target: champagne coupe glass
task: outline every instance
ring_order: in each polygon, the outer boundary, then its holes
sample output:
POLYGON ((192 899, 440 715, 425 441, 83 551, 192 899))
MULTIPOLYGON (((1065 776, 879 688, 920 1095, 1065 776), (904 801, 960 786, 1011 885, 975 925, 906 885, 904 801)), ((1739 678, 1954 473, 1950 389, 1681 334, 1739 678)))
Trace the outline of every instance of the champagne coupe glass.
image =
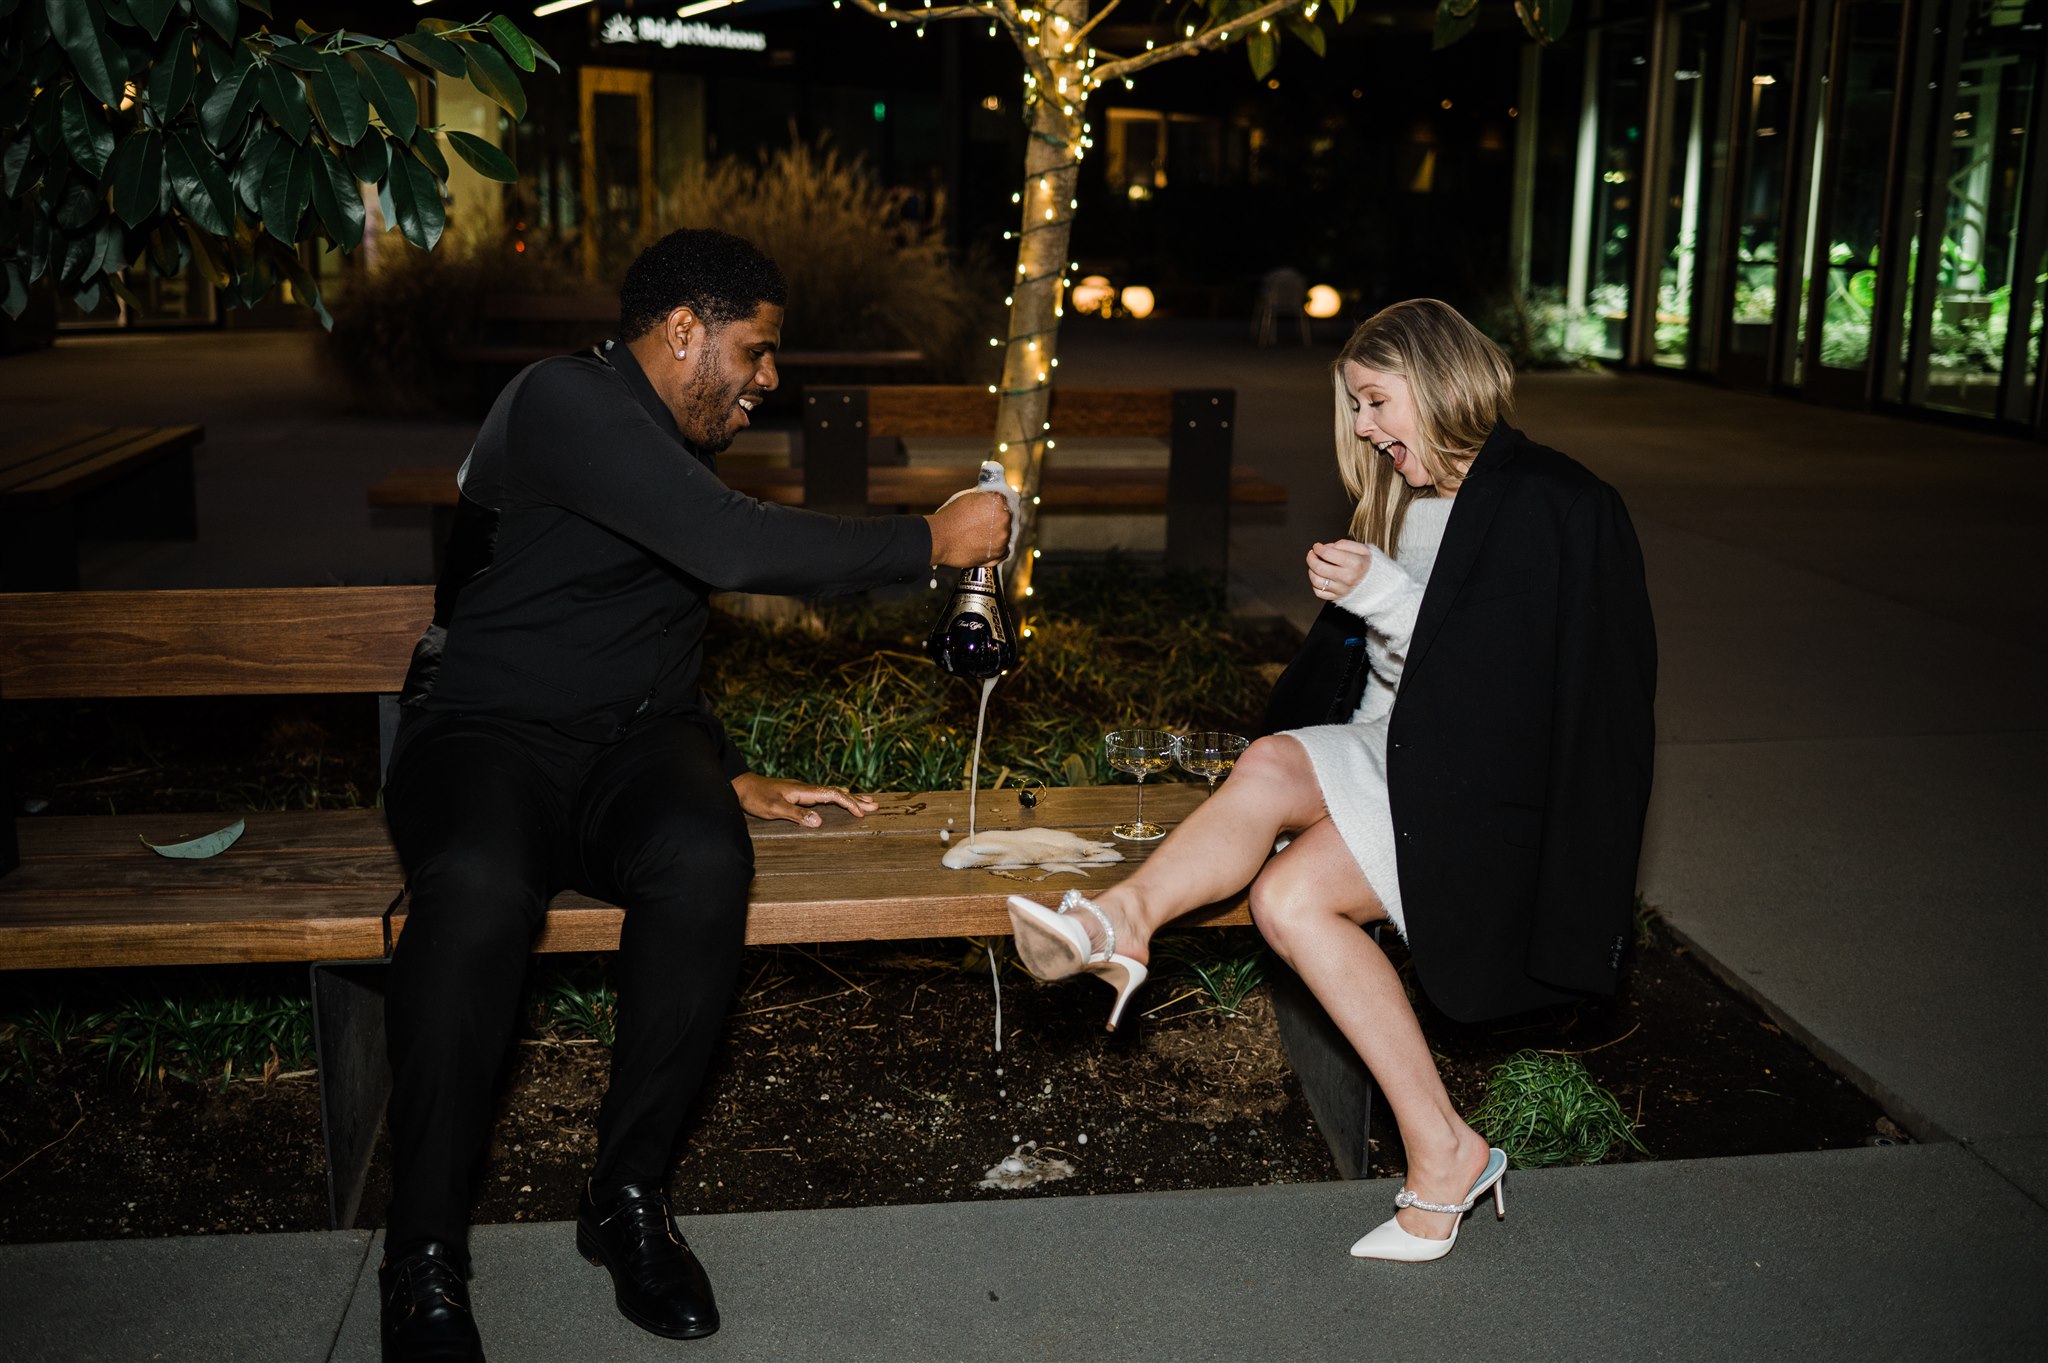
POLYGON ((1250 741, 1241 735, 1212 731, 1199 731, 1181 735, 1176 755, 1181 768, 1191 774, 1206 778, 1211 795, 1219 780, 1228 773, 1248 746, 1250 741))
POLYGON ((1114 826, 1110 831, 1117 838, 1129 841, 1152 841, 1162 838, 1166 831, 1163 826, 1145 821, 1143 817, 1143 784, 1148 775, 1166 770, 1172 764, 1178 745, 1176 736, 1166 731, 1143 729, 1111 731, 1104 736, 1105 754, 1112 768, 1133 774, 1139 782, 1137 812, 1135 820, 1114 826))

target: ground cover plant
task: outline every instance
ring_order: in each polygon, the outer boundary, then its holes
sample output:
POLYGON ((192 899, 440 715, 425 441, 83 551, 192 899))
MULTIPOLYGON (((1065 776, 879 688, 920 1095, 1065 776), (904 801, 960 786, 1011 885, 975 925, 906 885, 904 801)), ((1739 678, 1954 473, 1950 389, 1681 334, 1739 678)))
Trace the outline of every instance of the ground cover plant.
MULTIPOLYGON (((685 1213, 1243 1185, 1331 1178, 1334 1170, 1279 1044, 1255 932, 1206 929, 1159 939, 1155 977, 1118 1033, 1101 1030, 1109 994, 1088 981, 1042 986, 1019 971, 1004 938, 792 946, 746 952, 722 1052, 671 1182, 685 1213), (1024 1142, 1073 1165, 1072 1177, 1015 1190, 982 1186, 987 1172, 1024 1142)), ((0 974, 0 1241, 323 1227, 324 1175, 301 967, 0 974)), ((1612 1095, 1617 1135, 1574 1156, 1641 1159, 1816 1149, 1898 1137, 1879 1109, 1704 971, 1648 911, 1619 997, 1467 1028, 1417 1005, 1455 1101, 1481 1111, 1498 1068, 1524 1051, 1579 1066, 1588 1084, 1612 1095)), ((1123 567, 1041 582, 1032 652, 995 695, 983 785, 1109 779, 1096 756, 1103 729, 1139 723, 1246 730, 1292 640, 1282 632, 1233 620, 1199 584, 1143 578, 1123 567)), ((917 655, 928 602, 831 606, 783 624, 721 619, 708 682, 735 737, 760 767, 879 788, 949 786, 963 780, 972 698, 917 655)), ((375 801, 374 715, 368 704, 151 702, 7 707, 17 791, 47 813, 300 807, 375 801)), ((590 1160, 615 1005, 603 958, 538 958, 478 1194, 481 1220, 565 1219, 590 1160)), ((1382 1111, 1375 1133, 1375 1173, 1399 1174, 1402 1154, 1382 1111)), ((387 1187, 381 1158, 365 1203, 365 1223, 379 1224, 387 1187)))

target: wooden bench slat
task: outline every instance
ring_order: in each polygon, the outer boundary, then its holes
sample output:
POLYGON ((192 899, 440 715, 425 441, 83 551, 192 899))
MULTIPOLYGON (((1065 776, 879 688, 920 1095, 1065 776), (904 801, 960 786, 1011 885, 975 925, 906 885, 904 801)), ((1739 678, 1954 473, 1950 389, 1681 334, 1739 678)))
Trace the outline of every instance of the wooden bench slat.
POLYGON ((122 440, 90 441, 39 461, 34 470, 24 470, 13 486, 0 492, 0 496, 16 501, 60 501, 99 486, 135 467, 198 445, 203 438, 203 427, 194 425, 161 428, 122 428, 138 432, 122 440))
MULTIPOLYGON (((953 385, 899 385, 868 388, 868 434, 875 436, 951 436, 995 431, 998 397, 985 389, 953 385)), ((1165 437, 1172 431, 1172 390, 1157 388, 1082 388, 1054 386, 1048 418, 1054 437, 1165 437)))
POLYGON ((12 699, 271 694, 379 694, 399 691, 416 640, 432 616, 432 587, 431 586, 137 592, 0 594, 0 694, 12 699))
MULTIPOLYGON (((1168 470, 1164 467, 1049 467, 1044 470, 1040 494, 1045 505, 1056 510, 1092 506, 1163 507, 1167 504, 1168 470)), ((979 470, 965 466, 878 466, 868 469, 869 502, 875 506, 935 506, 959 489, 972 485, 979 470)), ((452 470, 407 469, 394 472, 369 490, 368 504, 377 507, 454 507, 459 497, 452 470)), ((796 468, 725 468, 719 475, 727 486, 760 500, 785 505, 804 504, 803 470, 796 468)), ((1286 487, 1246 470, 1232 470, 1231 499, 1234 503, 1260 505, 1285 504, 1286 487)))
POLYGON ((107 435, 113 428, 91 424, 75 424, 56 429, 39 436, 0 445, 0 487, 11 485, 13 470, 30 462, 67 449, 75 445, 107 435))
POLYGON ((0 463, 6 466, 0 473, 0 496, 13 497, 20 495, 38 481, 62 474, 67 469, 78 463, 147 439, 154 429, 143 426, 72 428, 76 436, 56 443, 36 442, 44 447, 26 457, 11 449, 0 455, 0 463))
MULTIPOLYGON (((164 837, 219 827, 228 815, 90 816, 18 820, 23 865, 0 882, 0 968, 283 961, 374 956, 383 952, 382 917, 403 881, 378 810, 251 812, 245 837, 218 858, 191 862, 160 858, 136 842, 138 832, 164 837)), ((1086 879, 1061 874, 1039 881, 941 867, 939 831, 950 817, 964 838, 965 791, 882 795, 879 811, 863 820, 826 808, 824 828, 813 830, 782 822, 750 821, 759 869, 752 889, 747 940, 755 944, 1006 933, 1008 894, 1056 895, 1071 885, 1105 886, 1123 878, 1158 844, 1126 846, 1127 862, 1094 868, 1086 879)), ((1135 790, 1129 786, 1050 789, 1035 814, 1021 810, 1012 794, 983 793, 984 826, 1067 826, 1097 837, 1134 808, 1135 790)), ((614 950, 622 915, 616 908, 571 891, 555 898, 536 950, 614 950)), ((1148 793, 1147 808, 1169 822, 1185 816, 1206 796, 1198 785, 1169 782, 1148 793)), ((1201 921, 1248 922, 1238 904, 1206 911, 1201 921)))

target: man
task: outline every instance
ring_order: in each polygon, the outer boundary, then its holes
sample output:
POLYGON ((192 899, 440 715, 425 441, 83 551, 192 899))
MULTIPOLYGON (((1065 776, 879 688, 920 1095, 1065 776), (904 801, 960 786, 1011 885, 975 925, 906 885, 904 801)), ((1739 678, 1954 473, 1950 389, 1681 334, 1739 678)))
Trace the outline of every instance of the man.
POLYGON ((411 902, 388 982, 393 1189, 380 1282, 386 1360, 482 1358, 465 1286, 471 1188, 493 1110, 493 1083, 512 1033, 530 946, 553 893, 572 887, 625 908, 616 970, 620 1001, 611 1082, 599 1113, 597 1157, 577 1210, 578 1249, 611 1273, 619 1310, 641 1328, 676 1339, 709 1335, 719 1324, 709 1280, 676 1228, 662 1188, 683 1120, 703 1080, 737 971, 753 859, 744 814, 815 826, 827 802, 862 816, 876 805, 864 795, 751 773, 699 693, 702 641, 712 589, 805 593, 858 589, 1000 558, 1009 540, 1010 509, 998 495, 959 496, 931 517, 842 518, 758 503, 721 485, 711 465, 774 386, 786 286, 774 264, 747 242, 715 231, 677 231, 631 265, 621 290, 621 341, 529 367, 500 394, 458 476, 462 494, 432 623, 414 653, 386 796, 389 824, 408 874, 411 902))

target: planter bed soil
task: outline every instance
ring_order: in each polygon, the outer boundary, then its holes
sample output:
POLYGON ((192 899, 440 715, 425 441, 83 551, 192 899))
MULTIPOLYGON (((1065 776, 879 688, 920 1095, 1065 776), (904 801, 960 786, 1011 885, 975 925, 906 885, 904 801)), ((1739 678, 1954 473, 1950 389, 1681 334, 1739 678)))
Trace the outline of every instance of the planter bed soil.
MULTIPOLYGON (((1002 981, 1003 1051, 994 1051, 994 1000, 985 955, 958 940, 749 951, 719 1064, 670 1181, 681 1214, 1253 1185, 1331 1179, 1335 1171, 1283 1055, 1263 988, 1233 1018, 1209 1006, 1169 969, 1147 987, 1146 1014, 1114 1035, 1101 1030, 1110 992, 1088 980, 1042 987, 1009 964, 1002 981), (982 1174, 1023 1140, 1055 1148, 1075 1165, 1074 1176, 1017 1192, 979 1189, 982 1174)), ((310 1075, 139 1081, 78 1044, 0 1085, 0 1242, 325 1228, 317 1091, 310 1075)), ((1666 1159, 1833 1148, 1901 1138, 1880 1109, 1716 980, 1651 919, 1618 999, 1467 1028, 1424 1011, 1425 1027, 1461 1108, 1478 1105, 1488 1067, 1523 1047, 1573 1051, 1636 1119, 1650 1157, 1666 1159)), ((531 1035, 518 1044, 503 1076, 502 1109, 479 1182, 478 1221, 566 1220, 589 1160, 608 1053, 601 1044, 531 1035)), ((1401 1150, 1383 1111, 1376 1117, 1374 1174, 1398 1174, 1401 1150)), ((388 1168, 380 1152, 362 1221, 381 1224, 388 1168)), ((14 981, 90 991, 93 976, 14 981)), ((1232 930, 1231 948, 1257 949, 1250 930, 1232 930)), ((1611 1159, 1646 1158, 1623 1147, 1611 1159)))

